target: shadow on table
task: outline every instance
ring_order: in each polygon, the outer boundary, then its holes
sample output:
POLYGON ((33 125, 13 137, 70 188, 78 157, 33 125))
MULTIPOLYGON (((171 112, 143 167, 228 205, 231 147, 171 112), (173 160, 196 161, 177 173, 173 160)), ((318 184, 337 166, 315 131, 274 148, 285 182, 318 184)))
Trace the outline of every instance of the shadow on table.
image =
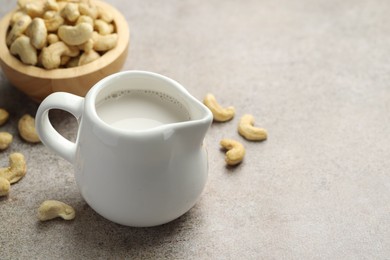
MULTIPOLYGON (((64 223, 61 219, 51 221, 53 222, 61 222, 61 225, 67 225, 63 229, 69 230, 64 234, 69 242, 69 244, 73 244, 74 251, 85 252, 85 256, 98 255, 102 256, 109 255, 119 257, 144 257, 150 255, 157 248, 174 244, 179 241, 190 240, 194 237, 194 230, 201 220, 200 211, 196 205, 188 212, 177 219, 166 224, 158 226, 145 228, 137 228, 125 226, 109 221, 98 214, 83 201, 74 207, 77 213, 75 220, 64 223)), ((51 227, 45 223, 38 223, 37 228, 44 232, 49 231, 51 227)))

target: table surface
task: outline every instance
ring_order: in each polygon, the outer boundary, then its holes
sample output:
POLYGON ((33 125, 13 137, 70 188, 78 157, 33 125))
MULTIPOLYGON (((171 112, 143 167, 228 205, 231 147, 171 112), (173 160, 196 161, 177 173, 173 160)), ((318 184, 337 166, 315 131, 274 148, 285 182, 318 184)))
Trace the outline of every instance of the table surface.
MULTIPOLYGON (((226 0, 153 1, 149 0, 106 0, 124 13, 131 29, 131 44, 124 70, 137 69, 154 71, 168 76, 180 82, 200 101, 207 92, 215 93, 221 104, 236 106, 237 116, 228 123, 213 124, 206 136, 209 155, 209 178, 201 199, 189 212, 173 222, 153 228, 133 228, 112 223, 95 213, 81 197, 75 183, 72 166, 41 144, 33 145, 23 142, 17 133, 17 121, 25 112, 35 115, 38 105, 14 88, 0 72, 0 106, 10 111, 11 119, 0 131, 9 131, 15 136, 11 148, 0 153, 0 165, 8 166, 8 154, 21 151, 27 159, 28 171, 24 179, 12 186, 10 196, 0 199, 0 259, 125 259, 155 258, 180 259, 383 259, 390 258, 390 60, 390 3, 386 0, 315 0, 248 0, 244 1, 226 0), (37 207, 46 199, 58 199, 71 205, 77 210, 77 217, 72 221, 55 220, 42 223, 37 220, 37 207), (267 129, 270 137, 264 142, 248 142, 239 136, 235 128, 243 113, 254 114, 257 125, 267 129), (219 142, 223 137, 234 138, 244 143, 247 152, 244 162, 235 168, 226 167, 219 142)), ((76 140, 77 123, 68 113, 54 110, 51 116, 54 125, 62 135, 71 140, 76 140)), ((2 0, 0 16, 13 8, 16 1, 2 0)))

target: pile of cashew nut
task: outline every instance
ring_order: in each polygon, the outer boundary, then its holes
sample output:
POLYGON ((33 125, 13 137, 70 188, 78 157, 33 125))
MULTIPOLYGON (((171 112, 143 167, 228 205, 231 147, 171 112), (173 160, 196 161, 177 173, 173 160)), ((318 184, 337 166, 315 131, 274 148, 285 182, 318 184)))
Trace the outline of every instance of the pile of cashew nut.
MULTIPOLYGON (((9 157, 9 167, 0 168, 0 196, 8 196, 10 189, 10 185, 19 181, 26 173, 26 163, 24 157, 21 153, 12 153, 9 157)), ((22 139, 30 143, 36 143, 41 142, 36 132, 35 127, 35 119, 27 114, 20 118, 18 125, 19 133, 22 139)), ((13 140, 12 134, 4 131, 0 132, 0 151, 6 150, 11 144, 13 140)), ((0 126, 4 125, 8 121, 9 117, 9 113, 4 109, 0 107, 0 126)))
MULTIPOLYGON (((35 120, 31 115, 27 114, 25 114, 19 119, 18 124, 18 128, 20 136, 24 141, 31 143, 37 143, 41 142, 35 128, 35 120)), ((13 138, 12 134, 4 131, 0 131, 0 151, 6 150, 11 144, 13 142, 13 138)), ((9 117, 9 113, 4 109, 0 108, 0 126, 1 126, 6 123, 9 117)))
MULTIPOLYGON (((12 142, 13 141, 13 137, 10 133, 6 132, 1 132, 0 130, 0 151, 3 150, 7 149, 12 142)), ((4 125, 7 121, 9 117, 9 113, 4 109, 0 108, 0 126, 4 125)))
MULTIPOLYGON (((22 153, 11 153, 9 156, 9 167, 0 168, 0 197, 4 196, 8 196, 12 184, 16 183, 26 175, 27 169, 25 158, 22 153)), ((54 200, 47 200, 42 203, 38 210, 38 216, 39 220, 44 221, 59 217, 60 217, 66 220, 72 220, 75 216, 75 210, 70 206, 62 202, 54 200)), ((40 140, 35 129, 35 120, 31 115, 25 114, 18 120, 18 127, 19 133, 22 139, 30 143, 38 143, 40 140)), ((0 132, 0 151, 6 150, 9 147, 13 140, 13 136, 7 132, 0 132)), ((0 126, 4 125, 9 120, 9 113, 4 109, 0 108, 0 126)))
MULTIPOLYGON (((267 131, 263 128, 259 128, 254 126, 255 120, 253 116, 254 115, 246 114, 241 117, 238 126, 238 133, 247 140, 252 141, 262 141, 267 139, 267 131)), ((231 106, 223 108, 217 101, 214 95, 209 93, 204 97, 203 103, 209 108, 213 115, 213 120, 217 122, 226 122, 232 120, 235 115, 235 108, 231 106)), ((227 150, 225 158, 226 163, 232 166, 240 164, 243 160, 245 155, 245 147, 239 142, 233 139, 222 139, 220 142, 221 147, 226 150, 227 150)))
POLYGON ((10 27, 6 39, 6 43, 10 50, 11 54, 18 57, 24 64, 42 67, 46 69, 67 68, 84 65, 96 60, 109 50, 113 49, 116 45, 118 40, 118 36, 116 32, 113 15, 97 5, 93 4, 93 0, 18 0, 19 9, 13 13, 10 23, 10 27))

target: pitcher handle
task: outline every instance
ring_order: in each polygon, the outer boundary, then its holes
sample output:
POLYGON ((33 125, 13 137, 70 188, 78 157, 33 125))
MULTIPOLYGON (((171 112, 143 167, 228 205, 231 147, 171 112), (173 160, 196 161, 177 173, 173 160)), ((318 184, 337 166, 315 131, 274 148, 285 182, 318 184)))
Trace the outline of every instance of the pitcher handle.
POLYGON ((42 142, 49 148, 68 161, 72 163, 74 162, 76 153, 76 143, 72 142, 65 138, 55 130, 50 121, 48 114, 51 109, 58 109, 66 111, 70 113, 79 121, 80 118, 83 112, 83 108, 84 98, 69 93, 61 92, 55 92, 43 100, 38 109, 36 116, 36 129, 39 136, 42 142))

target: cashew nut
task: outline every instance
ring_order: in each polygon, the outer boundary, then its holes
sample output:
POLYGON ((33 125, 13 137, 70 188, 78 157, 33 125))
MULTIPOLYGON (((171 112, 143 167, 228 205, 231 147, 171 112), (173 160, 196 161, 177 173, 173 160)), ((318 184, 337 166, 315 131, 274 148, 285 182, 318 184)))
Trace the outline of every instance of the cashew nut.
POLYGON ((22 9, 23 10, 32 18, 38 17, 42 17, 45 11, 45 3, 42 1, 30 1, 25 4, 22 9))
POLYGON ((254 127, 254 118, 253 116, 249 114, 245 114, 240 120, 238 127, 238 131, 242 136, 248 140, 255 141, 261 141, 267 139, 267 132, 265 129, 261 128, 254 127))
POLYGON ((113 24, 110 24, 101 19, 96 19, 94 23, 94 29, 99 32, 100 35, 107 35, 113 33, 114 29, 114 28, 113 24))
POLYGON ((114 18, 112 14, 112 13, 107 12, 103 7, 99 6, 98 7, 98 13, 99 13, 98 17, 104 21, 108 23, 111 23, 112 22, 114 18))
POLYGON ((74 26, 64 25, 60 26, 58 30, 58 34, 59 38, 67 44, 73 46, 83 44, 91 38, 93 30, 93 28, 90 24, 86 23, 81 23, 79 24, 74 26))
POLYGON ((96 19, 98 15, 98 10, 96 6, 87 4, 88 3, 80 3, 79 6, 79 10, 80 14, 89 16, 94 19, 96 19))
POLYGON ((2 126, 7 121, 9 117, 9 113, 4 109, 0 108, 0 126, 2 126))
POLYGON ((32 143, 36 143, 40 142, 40 140, 35 128, 35 119, 31 116, 29 114, 25 114, 25 115, 21 117, 18 123, 18 127, 20 135, 25 141, 32 143))
POLYGON ((54 200, 47 200, 42 203, 38 209, 38 217, 40 221, 45 221, 60 217, 65 220, 71 220, 75 218, 75 210, 70 206, 60 201, 54 200))
POLYGON ((100 54, 93 50, 92 50, 88 52, 84 52, 80 57, 78 65, 80 66, 91 62, 100 58, 100 54))
POLYGON ((18 0, 17 3, 17 5, 21 8, 23 8, 29 0, 18 0))
POLYGON ((231 139, 223 139, 220 141, 220 145, 225 149, 229 151, 226 152, 225 160, 228 165, 236 165, 242 162, 243 159, 245 155, 245 149, 243 145, 239 142, 231 139))
POLYGON ((49 45, 50 45, 59 41, 59 39, 57 35, 52 33, 47 36, 47 41, 49 45))
POLYGON ((71 58, 72 57, 66 56, 61 56, 61 58, 60 65, 63 66, 67 64, 71 58))
POLYGON ((22 35, 16 39, 12 44, 10 48, 10 52, 14 55, 18 55, 22 61, 23 63, 33 65, 37 64, 38 60, 37 54, 37 50, 31 45, 30 38, 24 35, 22 35))
POLYGON ((203 103, 209 108, 213 115, 213 119, 216 121, 223 122, 230 120, 234 117, 235 113, 235 111, 234 107, 230 106, 226 108, 222 108, 218 103, 216 100, 214 95, 209 93, 205 97, 203 103))
POLYGON ((47 11, 43 14, 43 18, 44 20, 48 20, 51 19, 57 15, 59 14, 54 10, 49 10, 47 11))
POLYGON ((107 51, 114 48, 116 45, 118 40, 118 36, 116 33, 105 35, 101 35, 98 33, 93 31, 92 38, 94 42, 94 50, 97 51, 107 51))
POLYGON ((78 57, 72 57, 66 64, 66 68, 69 68, 76 67, 80 64, 79 63, 80 56, 76 56, 78 57))
POLYGON ((89 16, 84 15, 80 15, 76 22, 76 25, 85 22, 83 23, 87 23, 91 25, 92 27, 94 24, 94 23, 93 19, 89 16))
POLYGON ((63 9, 61 11, 61 16, 71 22, 75 22, 78 18, 80 15, 80 13, 78 9, 78 5, 74 3, 67 3, 63 9))
POLYGON ((78 45, 78 48, 83 51, 88 53, 89 52, 94 49, 93 48, 94 43, 92 39, 89 39, 88 41, 80 45, 78 45))
POLYGON ((45 10, 47 10, 58 11, 59 9, 59 4, 55 1, 57 0, 46 0, 45 5, 45 10))
POLYGON ((13 137, 10 133, 6 132, 0 132, 0 150, 3 150, 7 149, 12 142, 13 141, 13 137))
POLYGON ((65 23, 64 18, 54 11, 49 11, 44 14, 44 19, 46 27, 48 32, 53 32, 57 31, 59 27, 65 23))
POLYGON ((47 31, 44 20, 41 18, 34 18, 26 30, 26 35, 31 38, 30 39, 31 44, 37 49, 41 49, 46 46, 47 36, 47 31))
POLYGON ((21 15, 18 20, 16 20, 6 38, 6 44, 9 46, 20 36, 22 35, 29 25, 32 20, 29 15, 21 15))
POLYGON ((73 47, 67 46, 64 42, 61 41, 54 43, 51 45, 42 49, 41 55, 40 57, 42 65, 47 69, 54 69, 59 67, 61 63, 61 56, 65 55, 66 56, 74 57, 78 55, 79 51, 77 47, 73 47))
POLYGON ((12 153, 9 157, 9 162, 10 166, 5 168, 0 168, 0 177, 2 177, 6 179, 12 184, 17 182, 22 178, 25 176, 27 169, 25 160, 24 156, 20 153, 12 153))
POLYGON ((11 186, 9 181, 6 179, 2 177, 0 177, 0 197, 3 196, 5 196, 9 194, 10 186, 11 186))
POLYGON ((65 0, 56 0, 59 6, 59 10, 62 10, 68 2, 72 2, 71 1, 65 0))
POLYGON ((17 21, 23 16, 27 14, 26 13, 20 10, 18 11, 17 11, 13 13, 10 21, 10 25, 13 26, 16 22, 17 21))

